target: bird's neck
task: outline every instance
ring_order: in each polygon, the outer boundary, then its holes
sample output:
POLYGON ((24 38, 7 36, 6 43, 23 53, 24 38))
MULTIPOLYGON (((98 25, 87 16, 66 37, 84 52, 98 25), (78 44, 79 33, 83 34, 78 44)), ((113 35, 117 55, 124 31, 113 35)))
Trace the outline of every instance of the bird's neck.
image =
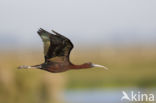
POLYGON ((76 65, 72 64, 70 67, 70 69, 84 69, 87 68, 85 69, 90 68, 93 66, 86 64, 76 65))

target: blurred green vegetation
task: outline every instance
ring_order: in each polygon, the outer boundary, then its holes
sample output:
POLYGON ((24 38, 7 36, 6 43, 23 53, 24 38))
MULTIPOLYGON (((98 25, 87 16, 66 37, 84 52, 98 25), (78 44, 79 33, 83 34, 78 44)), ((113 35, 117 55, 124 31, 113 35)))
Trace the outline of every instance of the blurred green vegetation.
POLYGON ((94 63, 101 64, 106 66, 110 69, 107 71, 101 68, 85 69, 87 70, 71 71, 67 72, 69 81, 67 85, 68 85, 68 88, 95 88, 109 87, 107 88, 114 87, 132 87, 130 86, 137 87, 144 87, 142 88, 149 87, 155 87, 156 85, 156 74, 155 76, 156 70, 156 49, 150 48, 141 48, 135 47, 137 48, 118 48, 114 49, 110 48, 91 50, 81 51, 77 51, 73 57, 72 60, 75 62, 81 63, 87 61, 91 61, 94 63), (74 56, 76 55, 77 57, 74 56))
MULTIPOLYGON (((56 96, 61 94, 64 89, 73 89, 104 88, 111 88, 130 87, 147 88, 156 87, 156 48, 148 48, 130 47, 128 48, 107 48, 99 49, 101 48, 91 49, 89 48, 85 49, 83 48, 78 50, 74 49, 71 54, 71 61, 76 64, 80 64, 86 62, 92 62, 98 64, 104 65, 109 68, 109 70, 105 70, 101 68, 95 68, 80 70, 73 70, 62 73, 56 73, 56 74, 36 69, 28 69, 18 70, 17 67, 24 64, 27 65, 33 65, 42 63, 44 60, 42 51, 28 50, 6 51, 0 52, 0 57, 1 55, 0 62, 0 103, 51 103, 51 101, 55 101, 56 96)), ((60 99, 59 103, 63 102, 60 99)))

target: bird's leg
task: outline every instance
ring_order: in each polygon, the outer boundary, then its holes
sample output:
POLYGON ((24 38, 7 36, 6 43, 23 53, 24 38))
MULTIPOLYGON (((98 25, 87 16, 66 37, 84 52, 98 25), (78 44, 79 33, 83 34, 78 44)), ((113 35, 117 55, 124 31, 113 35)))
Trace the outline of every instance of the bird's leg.
POLYGON ((30 66, 22 65, 23 66, 19 66, 18 69, 24 69, 37 68, 41 68, 41 65, 30 66))
POLYGON ((19 66, 18 69, 27 69, 31 68, 31 66, 21 65, 23 66, 19 66))

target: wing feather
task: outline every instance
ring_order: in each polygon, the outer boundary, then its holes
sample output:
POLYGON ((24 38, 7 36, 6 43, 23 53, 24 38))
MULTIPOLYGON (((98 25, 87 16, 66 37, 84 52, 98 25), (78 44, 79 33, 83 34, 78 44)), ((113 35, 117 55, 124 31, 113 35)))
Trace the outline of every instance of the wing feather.
POLYGON ((38 33, 40 36, 44 44, 44 55, 46 55, 50 46, 50 34, 43 30, 44 29, 40 29, 39 28, 38 33))
POLYGON ((38 32, 38 34, 39 34, 41 38, 44 43, 44 48, 45 62, 48 61, 64 61, 66 57, 67 58, 69 62, 69 59, 70 51, 72 50, 73 46, 72 42, 69 39, 62 35, 54 31, 53 32, 54 34, 48 32, 42 29, 41 28, 38 32))

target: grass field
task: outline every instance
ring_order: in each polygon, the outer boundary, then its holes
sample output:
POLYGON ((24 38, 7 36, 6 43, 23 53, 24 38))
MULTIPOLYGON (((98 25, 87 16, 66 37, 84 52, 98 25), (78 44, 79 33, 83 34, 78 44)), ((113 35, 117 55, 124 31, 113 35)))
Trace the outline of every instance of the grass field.
POLYGON ((91 49, 89 48, 85 49, 83 48, 78 50, 74 49, 71 54, 71 61, 76 64, 80 64, 84 62, 91 62, 107 66, 110 69, 107 71, 101 68, 96 68, 80 70, 74 70, 68 71, 64 73, 59 73, 55 74, 40 70, 35 69, 23 70, 18 70, 17 67, 24 64, 27 65, 41 64, 44 60, 42 51, 27 50, 23 51, 24 50, 10 51, 1 51, 0 54, 1 57, 0 60, 0 103, 43 103, 53 101, 57 98, 55 94, 59 93, 64 90, 73 89, 77 89, 100 88, 111 88, 132 87, 147 88, 156 87, 156 48, 128 47, 126 48, 107 48, 99 49, 101 48, 91 49))

